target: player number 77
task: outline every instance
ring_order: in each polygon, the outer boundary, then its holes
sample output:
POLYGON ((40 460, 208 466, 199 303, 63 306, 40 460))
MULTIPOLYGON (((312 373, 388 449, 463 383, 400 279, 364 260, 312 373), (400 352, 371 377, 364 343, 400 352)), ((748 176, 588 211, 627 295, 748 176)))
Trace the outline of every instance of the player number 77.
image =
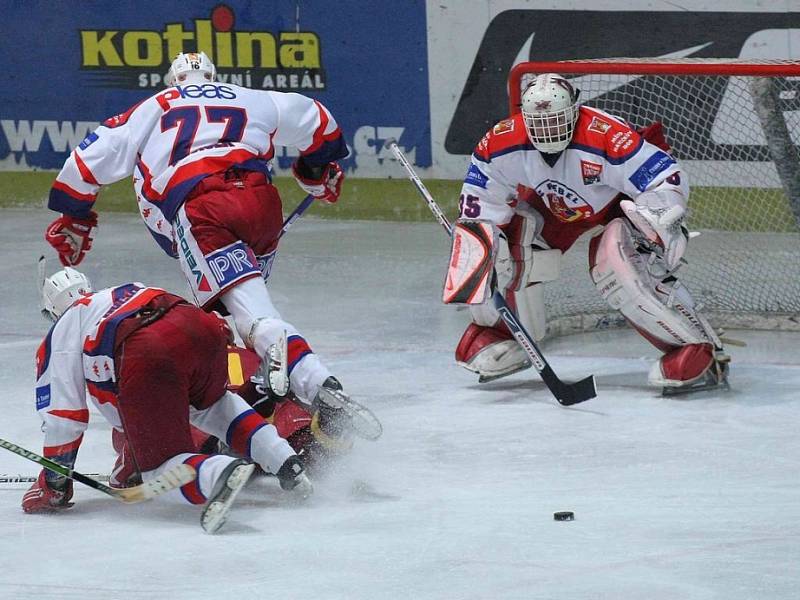
MULTIPOLYGON (((547 386, 561 405, 567 406, 576 404, 594 398, 597 394, 594 376, 592 375, 574 383, 563 382, 555 373, 546 360, 533 339, 510 309, 500 291, 495 289, 492 295, 493 302, 501 317, 516 340, 525 352, 547 386)), ((452 235, 452 226, 408 161, 395 140, 388 140, 384 143, 394 154, 397 159, 406 170, 412 182, 448 235, 452 235)))

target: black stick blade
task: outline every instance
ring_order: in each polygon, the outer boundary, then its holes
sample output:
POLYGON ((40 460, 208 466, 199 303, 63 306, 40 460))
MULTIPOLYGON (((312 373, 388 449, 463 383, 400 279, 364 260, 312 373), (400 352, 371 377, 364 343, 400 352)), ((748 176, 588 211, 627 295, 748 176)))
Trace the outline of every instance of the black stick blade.
POLYGON ((556 399, 561 405, 568 406, 580 403, 591 399, 597 396, 596 384, 594 375, 591 375, 581 380, 571 383, 559 382, 555 384, 556 388, 556 399))

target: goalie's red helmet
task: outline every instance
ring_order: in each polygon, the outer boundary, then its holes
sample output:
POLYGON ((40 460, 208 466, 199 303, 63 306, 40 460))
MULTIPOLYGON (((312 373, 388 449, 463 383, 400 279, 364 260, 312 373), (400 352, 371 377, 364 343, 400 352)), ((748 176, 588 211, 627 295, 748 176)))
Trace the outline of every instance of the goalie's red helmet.
POLYGON ((524 91, 521 100, 521 111, 525 122, 528 135, 535 148, 543 153, 555 153, 563 150, 570 144, 578 114, 577 93, 569 81, 560 75, 551 73, 537 75, 524 91))
POLYGON ((87 276, 74 268, 68 267, 45 279, 42 286, 42 313, 53 320, 57 319, 79 298, 93 292, 91 284, 87 276))
POLYGON ((216 78, 216 70, 215 66, 204 52, 197 53, 179 53, 172 63, 169 70, 165 76, 164 81, 167 87, 192 83, 200 84, 209 82, 213 82, 216 78))

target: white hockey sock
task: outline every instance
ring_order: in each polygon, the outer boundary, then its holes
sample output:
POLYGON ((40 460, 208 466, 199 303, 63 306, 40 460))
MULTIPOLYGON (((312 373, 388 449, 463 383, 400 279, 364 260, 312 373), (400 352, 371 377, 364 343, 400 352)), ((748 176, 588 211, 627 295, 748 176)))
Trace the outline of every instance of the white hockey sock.
POLYGON ((286 460, 295 453, 286 440, 280 437, 275 427, 268 423, 239 396, 227 391, 219 400, 210 407, 201 411, 191 409, 190 416, 192 424, 204 431, 217 437, 238 453, 257 462, 265 471, 275 473, 286 460))
POLYGON ((236 459, 232 457, 221 455, 208 456, 189 453, 182 453, 167 460, 155 469, 142 473, 142 481, 148 481, 154 479, 168 470, 184 462, 193 466, 197 471, 197 478, 192 482, 158 496, 157 500, 175 504, 184 504, 201 505, 205 503, 214 486, 217 479, 226 466, 236 459))

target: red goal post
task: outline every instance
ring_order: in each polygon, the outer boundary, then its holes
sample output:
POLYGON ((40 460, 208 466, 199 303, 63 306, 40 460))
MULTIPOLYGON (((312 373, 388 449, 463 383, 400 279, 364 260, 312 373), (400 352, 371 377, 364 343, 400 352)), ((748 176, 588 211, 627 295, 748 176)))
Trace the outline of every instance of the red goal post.
MULTIPOLYGON (((719 59, 611 58, 549 62, 524 62, 513 66, 508 78, 509 113, 518 113, 523 88, 536 73, 554 72, 566 76, 582 92, 578 101, 626 119, 637 128, 655 121, 661 121, 674 154, 686 172, 691 186, 689 228, 704 233, 691 241, 686 257, 689 263, 677 273, 719 327, 800 329, 800 84, 800 60, 762 59, 719 59)), ((550 333, 565 333, 617 324, 619 320, 612 314, 588 281, 583 252, 566 253, 560 281, 546 286, 550 333)))

